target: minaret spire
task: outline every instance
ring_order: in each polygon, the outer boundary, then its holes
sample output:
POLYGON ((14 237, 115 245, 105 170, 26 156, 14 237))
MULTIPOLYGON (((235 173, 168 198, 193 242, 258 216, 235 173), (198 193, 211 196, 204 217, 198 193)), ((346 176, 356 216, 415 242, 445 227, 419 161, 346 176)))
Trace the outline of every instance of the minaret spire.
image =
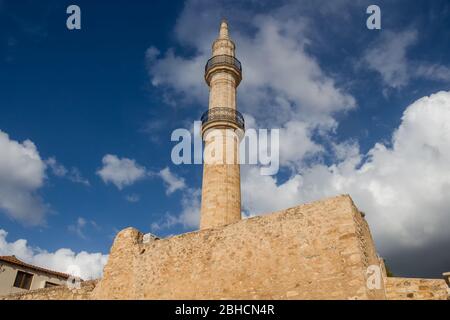
POLYGON ((227 20, 223 19, 220 25, 219 34, 217 39, 213 42, 212 49, 212 56, 225 55, 234 57, 235 55, 235 45, 234 43, 231 39, 229 33, 228 25, 227 20))
POLYGON ((201 214, 200 228, 205 229, 232 223, 241 220, 241 199, 239 153, 239 143, 244 134, 244 117, 237 111, 236 94, 237 87, 242 79, 242 71, 241 64, 235 57, 235 45, 229 36, 227 21, 223 20, 220 26, 219 36, 212 45, 212 56, 208 61, 205 68, 205 80, 209 88, 209 108, 202 116, 202 137, 205 143, 205 150, 203 174, 201 214))
POLYGON ((226 20, 227 19, 222 19, 221 25, 220 26, 219 39, 229 39, 228 24, 226 20))

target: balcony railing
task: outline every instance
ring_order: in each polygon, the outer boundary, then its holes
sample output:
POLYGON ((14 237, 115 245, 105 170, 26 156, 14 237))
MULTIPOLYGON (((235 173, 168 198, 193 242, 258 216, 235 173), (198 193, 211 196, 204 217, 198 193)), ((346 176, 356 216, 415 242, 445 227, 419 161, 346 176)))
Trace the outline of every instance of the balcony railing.
POLYGON ((230 121, 237 125, 239 129, 245 130, 245 123, 244 118, 241 113, 236 110, 232 108, 225 108, 218 107, 207 110, 202 116, 201 121, 203 126, 211 122, 218 121, 230 121))
POLYGON ((242 71, 242 66, 239 60, 232 56, 228 55, 219 55, 213 57, 208 60, 206 65, 205 68, 205 73, 206 75, 211 68, 218 66, 230 66, 230 67, 234 68, 241 73, 242 71))

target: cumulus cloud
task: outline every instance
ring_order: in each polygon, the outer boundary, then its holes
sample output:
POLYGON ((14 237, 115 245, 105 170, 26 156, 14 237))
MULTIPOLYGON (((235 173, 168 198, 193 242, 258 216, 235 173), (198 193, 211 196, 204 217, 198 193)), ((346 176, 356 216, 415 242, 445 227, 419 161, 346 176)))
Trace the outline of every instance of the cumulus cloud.
POLYGON ((103 166, 97 173, 105 183, 112 183, 120 190, 127 186, 131 185, 137 181, 142 179, 146 177, 147 173, 145 167, 141 166, 133 159, 124 158, 120 158, 116 155, 106 154, 102 160, 103 166))
MULTIPOLYGON (((344 89, 338 86, 336 80, 324 71, 314 56, 308 52, 307 47, 310 43, 307 19, 302 16, 299 4, 287 2, 267 12, 249 13, 245 5, 236 3, 231 16, 236 23, 230 22, 231 36, 237 45, 237 55, 244 67, 244 80, 238 89, 243 93, 238 96, 239 111, 254 115, 253 128, 281 128, 281 140, 287 141, 281 155, 283 164, 298 165, 304 155, 312 155, 323 150, 312 141, 312 132, 324 134, 335 129, 337 124, 334 118, 334 113, 347 111, 356 108, 355 98, 344 89), (295 149, 291 148, 295 141, 299 142, 295 149), (246 27, 232 28, 244 23, 246 27), (300 147, 300 152, 294 152, 300 147)), ((203 66, 211 54, 210 49, 211 43, 217 36, 222 3, 206 1, 188 1, 175 27, 175 36, 180 45, 194 49, 195 54, 188 56, 177 55, 174 48, 162 53, 156 47, 150 47, 146 53, 148 70, 152 85, 162 89, 164 100, 175 106, 192 102, 206 104, 208 91, 203 79, 203 66)))
MULTIPOLYGON (((120 158, 115 155, 108 154, 103 157, 103 167, 97 171, 97 173, 105 183, 112 183, 120 190, 127 186, 131 185, 138 181, 150 176, 160 177, 165 185, 167 196, 179 190, 182 190, 186 188, 185 180, 175 174, 167 167, 157 172, 153 172, 138 164, 134 159, 120 158)), ((140 198, 137 194, 126 195, 125 199, 130 202, 138 202, 140 198)))
MULTIPOLYGON (((256 33, 245 34, 232 31, 232 36, 238 45, 238 57, 244 65, 245 82, 242 83, 242 89, 246 94, 239 97, 242 101, 243 111, 261 111, 261 120, 268 114, 279 118, 278 124, 293 117, 298 119, 298 111, 303 111, 302 117, 307 117, 327 124, 330 119, 326 117, 333 112, 355 108, 355 101, 352 96, 337 87, 334 80, 325 74, 314 57, 306 53, 305 47, 309 41, 302 31, 302 20, 298 21, 296 16, 285 20, 275 15, 259 15, 250 20, 251 26, 256 29, 256 33), (293 70, 302 70, 294 73, 293 70)), ((184 94, 203 102, 207 101, 207 90, 202 77, 203 67, 210 55, 210 44, 217 35, 218 21, 208 22, 211 28, 202 28, 199 32, 198 36, 186 41, 194 41, 190 45, 194 45, 198 53, 195 57, 176 56, 173 50, 169 50, 162 56, 154 46, 147 51, 147 62, 149 66, 149 72, 153 86, 167 86, 179 94, 184 94)), ((178 34, 188 29, 192 22, 198 19, 197 6, 188 6, 177 26, 178 34)), ((271 121, 277 120, 271 117, 271 121)))
POLYGON ((166 167, 159 172, 159 175, 164 182, 166 187, 166 194, 171 194, 178 190, 182 190, 182 189, 186 188, 185 180, 182 178, 172 173, 168 167, 166 167))
POLYGON ((301 165, 302 162, 310 156, 316 155, 324 151, 324 148, 320 145, 314 142, 311 137, 312 133, 307 123, 299 121, 288 121, 280 131, 280 146, 279 144, 280 161, 281 165, 289 166, 290 165, 294 166, 301 165))
POLYGON ((278 183, 275 177, 260 176, 257 170, 253 168, 243 172, 243 196, 245 209, 253 213, 268 212, 333 195, 347 193, 351 195, 361 210, 365 212, 379 246, 385 252, 403 247, 420 247, 437 240, 447 237, 450 226, 450 169, 450 92, 440 92, 427 97, 421 98, 408 107, 404 113, 401 124, 395 132, 389 145, 378 143, 366 154, 361 154, 355 144, 340 145, 338 149, 342 161, 330 166, 315 164, 305 168, 283 183, 278 183))
POLYGON ((21 143, 12 139, 4 132, 0 131, 0 210, 7 214, 11 218, 27 225, 38 225, 44 223, 47 207, 37 193, 44 183, 45 177, 46 164, 41 158, 35 145, 31 140, 26 140, 21 143))
POLYGON ((8 233, 4 230, 0 228, 0 255, 14 255, 19 259, 25 262, 50 269, 56 271, 63 272, 67 272, 71 266, 78 266, 80 270, 80 275, 84 280, 95 279, 101 277, 104 265, 107 263, 108 256, 101 253, 90 253, 83 251, 76 253, 70 249, 64 248, 59 249, 54 252, 49 252, 36 247, 29 246, 26 239, 20 239, 13 242, 8 242, 7 237, 8 233))
POLYGON ((281 124, 293 119, 305 119, 312 124, 328 125, 331 120, 329 116, 335 112, 348 110, 355 107, 355 101, 353 97, 337 87, 334 80, 324 72, 314 57, 306 52, 306 47, 309 41, 304 31, 293 20, 283 21, 271 16, 260 16, 254 19, 253 25, 258 31, 252 36, 239 35, 236 40, 239 44, 239 55, 245 68, 245 81, 242 85, 242 90, 246 92, 240 96, 243 106, 249 107, 243 111, 251 111, 254 115, 256 110, 262 113, 256 120, 267 126, 267 115, 271 115, 269 123, 281 124))

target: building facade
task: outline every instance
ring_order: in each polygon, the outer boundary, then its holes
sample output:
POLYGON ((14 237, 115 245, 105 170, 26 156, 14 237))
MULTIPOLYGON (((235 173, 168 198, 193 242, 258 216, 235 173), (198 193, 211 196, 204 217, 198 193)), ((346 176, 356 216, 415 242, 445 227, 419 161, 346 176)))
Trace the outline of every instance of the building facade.
POLYGON ((0 295, 6 295, 15 293, 19 293, 42 288, 46 288, 64 285, 69 278, 69 275, 28 264, 18 259, 14 256, 0 256, 0 295))

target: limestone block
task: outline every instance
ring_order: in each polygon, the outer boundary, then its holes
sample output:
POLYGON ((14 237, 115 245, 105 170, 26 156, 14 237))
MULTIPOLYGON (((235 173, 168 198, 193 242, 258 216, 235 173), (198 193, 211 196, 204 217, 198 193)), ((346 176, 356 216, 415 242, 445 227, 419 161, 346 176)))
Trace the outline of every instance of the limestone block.
POLYGON ((386 277, 385 281, 386 287, 386 295, 389 300, 448 300, 448 287, 445 281, 441 279, 431 279, 409 278, 386 277))
POLYGON ((115 241, 102 279, 93 292, 92 298, 134 299, 385 299, 384 288, 369 290, 367 286, 366 263, 379 262, 367 224, 348 196, 340 196, 266 215, 248 219, 222 226, 143 243, 141 233, 134 229, 127 229, 119 233, 115 241), (349 234, 344 238, 338 230, 343 227, 349 234))

